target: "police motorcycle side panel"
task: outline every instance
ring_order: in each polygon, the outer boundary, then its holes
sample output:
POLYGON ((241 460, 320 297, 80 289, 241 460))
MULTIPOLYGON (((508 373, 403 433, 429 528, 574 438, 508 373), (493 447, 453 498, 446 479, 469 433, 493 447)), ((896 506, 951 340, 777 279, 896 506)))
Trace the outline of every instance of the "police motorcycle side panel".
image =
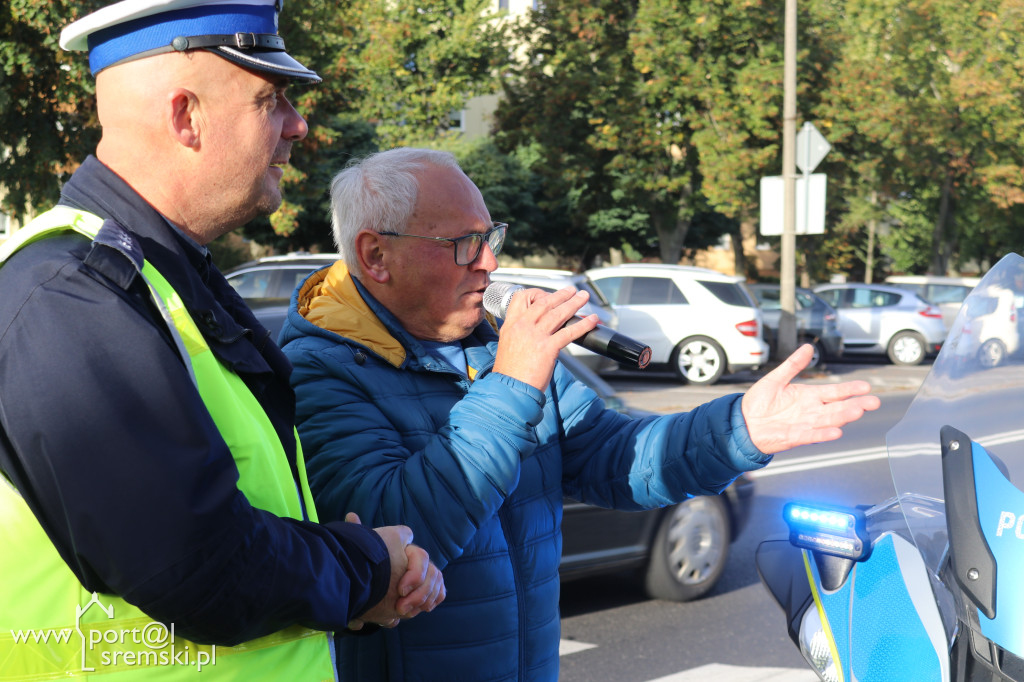
MULTIPOLYGON (((972 587, 984 577, 973 565, 987 558, 992 557, 991 597, 978 601, 978 622, 982 636, 1018 657, 1024 659, 1024 576, 1024 518, 1024 494, 1009 481, 993 459, 976 443, 970 443, 974 476, 978 489, 986 491, 976 500, 977 518, 984 542, 985 555, 968 556, 955 562, 957 581, 972 587)), ((951 535, 957 545, 956 531, 951 527, 951 535)))
POLYGON ((789 613, 790 635, 812 668, 827 682, 845 682, 853 680, 880 682, 904 682, 910 669, 915 681, 949 681, 948 637, 932 589, 928 572, 913 543, 890 529, 903 523, 893 511, 891 502, 870 510, 867 523, 877 531, 869 554, 857 561, 794 546, 789 541, 765 541, 758 549, 756 566, 773 596, 789 613), (783 591, 774 591, 788 581, 793 581, 783 591))
POLYGON ((885 436, 896 497, 872 507, 848 509, 801 503, 787 505, 784 514, 790 533, 788 540, 767 540, 758 549, 756 561, 763 582, 786 613, 790 635, 819 677, 829 681, 887 682, 891 680, 1024 681, 1024 493, 1015 484, 1024 480, 1024 359, 1014 354, 994 369, 979 347, 979 328, 994 313, 986 301, 1012 299, 1020 302, 1008 327, 1024 326, 1024 290, 1019 291, 1024 259, 1013 253, 996 264, 966 300, 941 351, 904 418, 885 436))

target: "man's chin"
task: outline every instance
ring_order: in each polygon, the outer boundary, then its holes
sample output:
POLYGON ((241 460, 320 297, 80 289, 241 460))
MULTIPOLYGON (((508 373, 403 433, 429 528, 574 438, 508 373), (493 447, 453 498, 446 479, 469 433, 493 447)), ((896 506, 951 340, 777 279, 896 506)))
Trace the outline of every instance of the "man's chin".
POLYGON ((261 216, 269 216, 277 212, 283 203, 283 198, 280 192, 276 192, 270 195, 265 195, 258 200, 254 205, 254 217, 261 216))
POLYGON ((448 324, 441 330, 439 330, 436 340, 445 343, 453 343, 461 340, 469 336, 484 319, 484 311, 481 309, 478 316, 465 318, 459 322, 452 322, 448 324))

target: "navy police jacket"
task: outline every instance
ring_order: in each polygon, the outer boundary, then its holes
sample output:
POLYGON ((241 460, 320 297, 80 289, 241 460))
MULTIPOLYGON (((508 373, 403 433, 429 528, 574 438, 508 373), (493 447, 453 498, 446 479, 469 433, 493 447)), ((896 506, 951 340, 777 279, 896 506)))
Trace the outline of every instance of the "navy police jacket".
POLYGON ((181 296, 216 357, 245 381, 272 421, 295 467, 294 396, 289 386, 290 364, 210 260, 102 163, 90 156, 65 186, 60 202, 93 213, 127 228, 130 239, 108 244, 69 233, 33 243, 14 254, 0 271, 0 470, 19 490, 67 564, 88 590, 117 594, 192 641, 230 645, 260 637, 296 623, 321 630, 336 630, 384 596, 391 575, 386 546, 371 529, 349 523, 318 524, 281 518, 252 506, 238 489, 235 462, 204 405, 138 270, 144 256, 181 296))

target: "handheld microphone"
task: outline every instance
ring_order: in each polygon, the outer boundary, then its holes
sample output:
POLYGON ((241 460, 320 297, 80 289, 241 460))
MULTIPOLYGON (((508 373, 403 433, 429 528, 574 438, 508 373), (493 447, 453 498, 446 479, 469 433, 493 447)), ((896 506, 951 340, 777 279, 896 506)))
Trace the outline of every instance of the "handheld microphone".
MULTIPOLYGON (((593 352, 609 358, 632 368, 643 369, 649 364, 651 355, 650 347, 623 335, 598 323, 598 326, 573 342, 593 352)), ((486 311, 497 318, 504 319, 513 295, 526 287, 503 281, 494 281, 484 290, 483 304, 486 311)), ((565 327, 579 322, 583 318, 575 317, 566 322, 565 327)))

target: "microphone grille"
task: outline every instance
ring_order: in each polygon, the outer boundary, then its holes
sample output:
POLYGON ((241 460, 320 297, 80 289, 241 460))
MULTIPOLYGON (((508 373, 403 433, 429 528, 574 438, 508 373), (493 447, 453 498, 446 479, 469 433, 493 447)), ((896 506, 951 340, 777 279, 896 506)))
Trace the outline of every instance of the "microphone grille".
POLYGON ((502 319, 505 317, 512 296, 518 291, 525 287, 509 282, 501 281, 492 281, 484 291, 483 302, 483 306, 487 312, 497 318, 502 319))

